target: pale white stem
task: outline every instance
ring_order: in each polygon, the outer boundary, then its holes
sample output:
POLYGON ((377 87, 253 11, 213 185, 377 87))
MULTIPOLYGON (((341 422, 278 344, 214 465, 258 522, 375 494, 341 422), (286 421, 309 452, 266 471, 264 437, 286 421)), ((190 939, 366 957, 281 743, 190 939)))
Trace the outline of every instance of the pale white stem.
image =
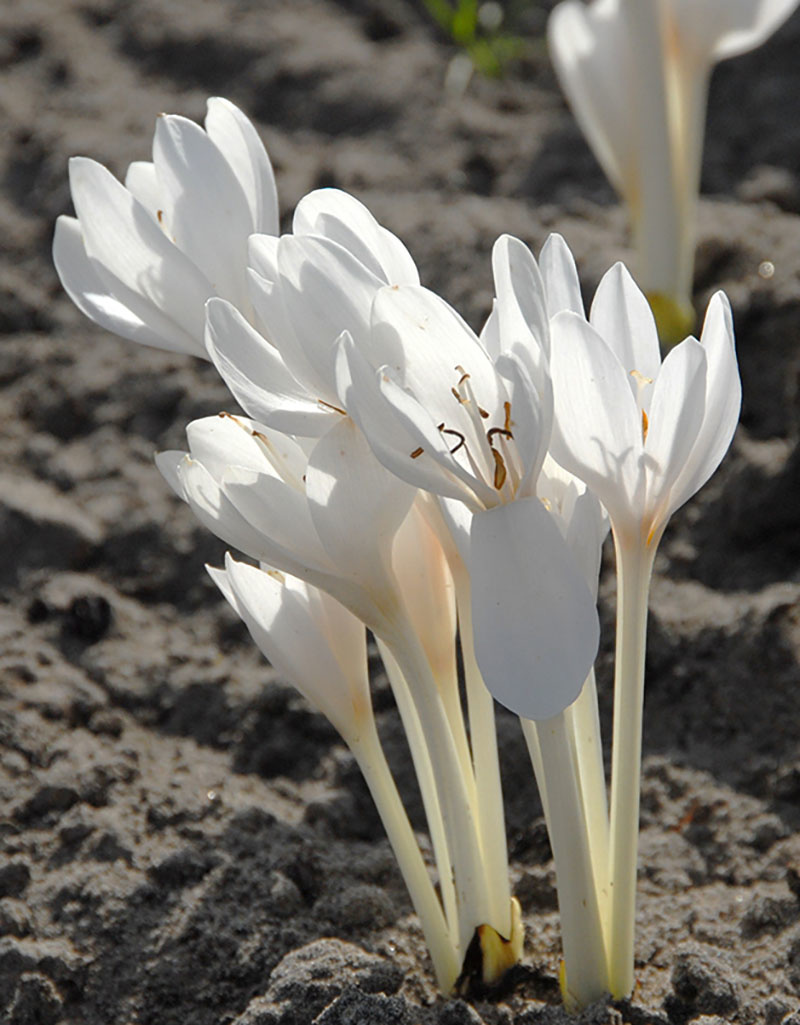
POLYGON ((411 627, 396 620, 393 636, 384 635, 383 639, 397 662, 408 684, 415 703, 437 783, 443 820, 446 832, 455 885, 459 924, 458 942, 460 950, 465 951, 479 925, 488 924, 498 929, 491 917, 478 822, 474 813, 468 786, 463 777, 457 749, 431 669, 421 645, 411 627))
POLYGON ((511 936, 511 896, 508 869, 508 855, 493 698, 484 683, 475 657, 469 576, 463 567, 455 576, 460 639, 464 668, 474 771, 477 795, 477 810, 487 875, 487 884, 494 928, 506 939, 511 936))
POLYGON ((461 969, 461 957, 454 944, 440 903, 424 862, 374 726, 373 720, 360 734, 350 742, 350 746, 367 783, 395 855, 416 912, 420 920, 428 949, 431 955, 439 988, 444 993, 450 993, 461 969))
POLYGON ((437 688, 441 696, 444 709, 451 730, 461 766, 462 774, 472 804, 477 814, 478 798, 475 776, 465 724, 456 673, 435 673, 437 688))
POLYGON ((628 186, 634 243, 639 259, 639 281, 645 292, 687 300, 685 295, 678 296, 676 275, 680 260, 681 236, 685 231, 678 208, 674 160, 671 143, 670 118, 665 69, 661 4, 650 0, 622 0, 623 14, 632 40, 631 55, 635 63, 637 88, 632 98, 638 132, 638 144, 634 158, 638 165, 634 180, 628 186))
POLYGON ((608 806, 594 669, 592 669, 578 698, 566 711, 566 717, 572 731, 577 761, 579 784, 583 801, 598 902, 605 935, 608 943, 608 911, 610 898, 608 858, 609 854, 609 827, 608 806))
POLYGON ((617 614, 615 672, 613 749, 612 753, 610 843, 611 922, 609 953, 609 972, 612 995, 617 998, 627 997, 632 991, 634 982, 633 962, 639 819, 639 810, 647 607, 650 578, 658 539, 654 539, 649 546, 638 538, 622 539, 614 532, 617 572, 617 614))
POLYGON ((520 722, 532 765, 543 810, 544 817, 549 830, 549 817, 548 798, 546 788, 546 783, 536 723, 531 720, 520 718, 520 722))
POLYGON ((394 658, 384 643, 378 640, 378 645, 392 689, 406 736, 422 799, 438 874, 440 890, 448 924, 455 941, 458 937, 458 913, 448 843, 434 774, 418 714, 407 683, 394 658))
POLYGON ((555 862, 564 962, 562 993, 568 1010, 577 1010, 602 997, 608 990, 608 976, 606 946, 595 884, 595 877, 571 727, 564 712, 534 725, 538 738, 548 806, 548 828, 555 862))

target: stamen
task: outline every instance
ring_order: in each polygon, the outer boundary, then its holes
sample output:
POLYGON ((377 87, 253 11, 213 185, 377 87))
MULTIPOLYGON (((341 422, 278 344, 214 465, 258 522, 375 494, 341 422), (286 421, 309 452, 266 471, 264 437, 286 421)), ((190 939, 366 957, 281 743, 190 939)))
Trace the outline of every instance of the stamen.
POLYGON ((505 483, 507 476, 507 470, 502 455, 492 447, 491 451, 495 461, 494 478, 493 483, 496 490, 500 491, 505 483))
POLYGON ((451 392, 456 399, 460 403, 458 404, 462 404, 467 400, 463 397, 460 394, 455 387, 451 387, 451 392))
POLYGON ((346 411, 338 407, 319 398, 318 397, 317 402, 320 407, 327 409, 347 417, 346 411))
POLYGON ((511 431, 505 428, 494 427, 487 432, 486 436, 490 446, 493 446, 493 435, 500 435, 513 441, 513 435, 511 431))
POLYGON ((410 459, 417 459, 422 455, 424 451, 424 447, 419 447, 413 451, 410 455, 410 459))
POLYGON ((504 403, 505 416, 504 427, 511 437, 510 433, 512 424, 511 417, 511 402, 507 400, 504 403))
POLYGON ((642 410, 642 427, 643 441, 646 441, 648 432, 649 424, 648 416, 644 410, 642 410))
POLYGON ((157 219, 159 224, 163 227, 164 221, 164 211, 160 209, 157 212, 157 219))
POLYGON ((490 415, 489 412, 482 408, 483 407, 478 406, 478 411, 480 415, 483 419, 488 419, 490 415))
POLYGON ((450 454, 455 454, 460 448, 466 444, 466 438, 464 434, 458 431, 446 428, 442 428, 441 433, 455 436, 459 439, 458 443, 454 448, 450 450, 450 454))

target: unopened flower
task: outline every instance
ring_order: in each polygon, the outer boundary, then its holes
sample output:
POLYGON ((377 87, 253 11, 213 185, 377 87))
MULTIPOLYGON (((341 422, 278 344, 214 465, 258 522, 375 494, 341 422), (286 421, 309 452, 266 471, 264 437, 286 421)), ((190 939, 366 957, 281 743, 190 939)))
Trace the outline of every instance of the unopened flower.
POLYGON ((85 315, 112 332, 142 344, 207 358, 204 342, 204 303, 211 296, 224 296, 249 315, 246 272, 248 237, 255 232, 278 233, 277 197, 271 164, 254 127, 236 106, 221 98, 209 99, 204 130, 192 121, 176 115, 161 115, 156 124, 152 162, 133 162, 128 169, 124 186, 96 161, 81 156, 70 160, 70 186, 77 217, 59 217, 53 245, 54 263, 66 291, 85 315))
POLYGON ((757 47, 791 14, 799 0, 600 0, 566 0, 554 9, 547 27, 551 57, 574 114, 610 182, 628 205, 638 262, 637 277, 653 305, 664 340, 671 344, 681 339, 694 324, 691 304, 697 194, 699 190, 708 85, 713 64, 757 47))
POLYGON ((719 464, 730 443, 738 418, 741 396, 730 309, 724 294, 716 293, 709 305, 700 341, 689 337, 673 349, 662 363, 654 319, 646 300, 621 264, 616 266, 601 280, 588 321, 574 312, 559 312, 551 322, 555 423, 551 450, 555 458, 590 487, 607 508, 615 542, 618 584, 609 870, 611 897, 608 947, 610 988, 614 997, 628 996, 633 988, 633 953, 642 719, 648 589, 656 550, 670 516, 704 484, 719 464))

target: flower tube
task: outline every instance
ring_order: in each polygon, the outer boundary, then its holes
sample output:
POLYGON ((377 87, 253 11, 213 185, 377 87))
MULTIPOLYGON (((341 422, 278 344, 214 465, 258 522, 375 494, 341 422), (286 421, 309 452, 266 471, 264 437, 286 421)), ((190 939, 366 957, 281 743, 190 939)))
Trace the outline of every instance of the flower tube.
POLYGON ((708 84, 714 63, 757 47, 796 9, 798 0, 594 0, 590 4, 567 0, 555 7, 548 24, 549 47, 555 70, 580 126, 608 178, 628 206, 637 261, 637 277, 651 302, 663 340, 671 346, 693 327, 692 290, 697 196, 699 191, 708 84))
POLYGON ((721 292, 709 304, 700 341, 688 337, 661 362, 655 322, 646 300, 621 264, 615 266, 601 279, 588 321, 573 312, 558 313, 551 322, 555 419, 551 452, 559 463, 586 483, 603 503, 610 518, 616 553, 618 582, 610 859, 611 898, 609 968, 612 995, 623 998, 633 989, 633 950, 647 597, 655 552, 670 516, 702 486, 715 470, 729 445, 737 423, 741 397, 729 304, 721 292))
POLYGON ((236 561, 227 555, 224 570, 209 568, 209 573, 235 611, 241 616, 262 653, 335 727, 355 757, 369 787, 420 920, 440 987, 446 992, 451 988, 460 968, 457 951, 401 801, 378 736, 370 698, 364 626, 341 605, 321 591, 297 579, 264 567, 260 569, 236 561))

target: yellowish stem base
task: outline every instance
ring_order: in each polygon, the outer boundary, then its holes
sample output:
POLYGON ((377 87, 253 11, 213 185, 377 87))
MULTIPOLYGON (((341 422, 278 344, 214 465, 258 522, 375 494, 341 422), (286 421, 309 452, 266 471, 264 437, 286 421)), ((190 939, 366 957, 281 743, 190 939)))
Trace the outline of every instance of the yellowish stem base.
POLYGON ((467 995, 477 987, 495 987, 500 983, 509 970, 519 963, 522 957, 524 942, 524 928, 521 916, 521 907, 517 898, 512 897, 510 903, 511 931, 508 937, 501 936, 492 926, 485 924, 478 926, 464 960, 462 971, 453 990, 460 995, 467 995))
POLYGON ((664 349, 669 350, 689 335, 694 329, 696 318, 695 312, 692 306, 667 294, 655 292, 646 294, 655 318, 660 340, 664 349))

